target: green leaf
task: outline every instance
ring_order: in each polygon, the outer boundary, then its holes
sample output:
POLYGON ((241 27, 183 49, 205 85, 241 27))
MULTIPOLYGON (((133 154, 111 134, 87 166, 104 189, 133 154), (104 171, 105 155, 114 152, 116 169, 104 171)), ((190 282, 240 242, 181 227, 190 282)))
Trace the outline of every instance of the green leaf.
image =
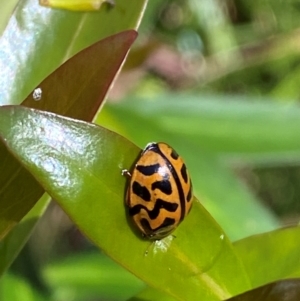
MULTIPOLYGON (((193 142, 197 148, 210 152, 216 152, 226 163, 247 163, 260 165, 273 164, 280 164, 300 161, 300 141, 299 136, 300 121, 299 117, 300 109, 297 105, 273 103, 269 101, 257 101, 247 98, 243 99, 239 98, 198 94, 178 93, 176 94, 164 94, 141 99, 132 97, 127 101, 113 107, 114 111, 120 115, 125 114, 139 115, 147 123, 153 124, 171 134, 178 134, 193 142)), ((133 128, 134 121, 128 119, 126 125, 130 124, 133 128)))
POLYGON ((107 257, 100 253, 86 253, 84 254, 77 254, 47 265, 43 269, 43 277, 51 289, 56 300, 67 300, 71 298, 66 298, 68 294, 72 296, 72 300, 90 300, 94 299, 103 300, 112 300, 116 301, 126 300, 144 288, 145 284, 107 257), (66 296, 60 299, 59 296, 66 296))
POLYGON ((253 287, 257 287, 270 282, 290 278, 300 277, 300 269, 299 254, 300 244, 299 240, 300 232, 300 226, 285 228, 270 232, 246 238, 234 243, 234 247, 239 257, 242 260, 251 281, 253 287))
POLYGON ((249 284, 243 267, 233 251, 231 244, 224 232, 195 198, 193 208, 189 215, 172 236, 152 244, 148 241, 143 240, 132 231, 124 203, 126 180, 121 174, 123 168, 130 168, 137 157, 140 150, 121 136, 98 126, 40 111, 19 107, 1 107, 0 112, 0 134, 6 145, 43 186, 48 193, 55 199, 82 231, 88 237, 111 257, 148 284, 165 292, 180 300, 221 300, 249 289, 249 284), (16 123, 20 119, 23 123, 16 123), (147 249, 149 254, 145 256, 147 249))

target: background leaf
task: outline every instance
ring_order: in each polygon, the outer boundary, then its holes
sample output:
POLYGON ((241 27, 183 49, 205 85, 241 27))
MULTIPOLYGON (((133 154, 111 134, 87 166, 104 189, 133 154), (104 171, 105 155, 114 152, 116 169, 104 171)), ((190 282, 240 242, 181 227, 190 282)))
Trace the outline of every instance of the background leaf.
POLYGON ((228 299, 228 301, 254 301, 252 300, 261 301, 295 301, 299 300, 300 296, 300 279, 291 279, 287 280, 280 281, 266 285, 250 291, 238 296, 228 299))
MULTIPOLYGON (((133 97, 121 103, 110 108, 118 117, 125 114, 138 115, 147 123, 154 124, 155 128, 162 128, 171 135, 179 135, 185 139, 193 142, 196 147, 204 151, 217 153, 226 162, 240 162, 254 165, 265 164, 278 164, 299 162, 300 149, 299 132, 300 123, 299 118, 300 110, 297 105, 271 103, 265 99, 260 101, 244 97, 232 97, 203 94, 183 93, 169 94, 165 93, 149 97, 133 97)), ((128 117, 124 122, 131 131, 135 124, 134 119, 128 117)))
POLYGON ((272 282, 289 278, 300 278, 299 253, 299 240, 300 227, 283 228, 275 231, 249 237, 233 243, 239 257, 242 260, 251 281, 253 287, 257 287, 272 282))
POLYGON ((13 229, 0 243, 0 277, 4 272, 8 268, 24 245, 29 237, 31 233, 33 228, 39 219, 39 218, 44 212, 48 205, 49 201, 49 195, 45 194, 32 208, 29 212, 13 229))
POLYGON ((89 252, 84 254, 78 254, 47 264, 43 272, 44 278, 53 292, 56 299, 61 300, 63 295, 66 300, 70 291, 72 296, 68 297, 74 300, 91 300, 100 296, 107 299, 116 301, 121 300, 126 300, 131 296, 139 292, 146 285, 130 273, 114 262, 105 255, 98 252, 89 252))
POLYGON ((27 300, 36 301, 43 301, 50 300, 40 294, 34 289, 31 286, 27 281, 18 276, 7 273, 5 277, 1 278, 0 287, 0 296, 1 300, 6 301, 29 301, 27 300))
POLYGON ((133 30, 129 30, 111 36, 96 43, 80 52, 62 65, 38 85, 41 95, 41 99, 36 100, 32 92, 22 103, 22 105, 55 113, 59 113, 66 116, 88 121, 92 120, 105 98, 107 92, 110 86, 122 64, 129 49, 138 34, 133 30), (58 99, 60 101, 52 101, 58 99))

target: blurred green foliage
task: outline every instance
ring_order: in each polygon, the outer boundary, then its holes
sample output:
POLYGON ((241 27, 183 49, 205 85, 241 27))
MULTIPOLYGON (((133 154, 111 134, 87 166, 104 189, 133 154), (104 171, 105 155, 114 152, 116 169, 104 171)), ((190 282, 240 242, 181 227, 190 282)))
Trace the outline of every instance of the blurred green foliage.
MULTIPOLYGON (((149 64, 149 55, 146 60, 148 71, 132 92, 135 96, 154 94, 173 90, 187 92, 197 92, 201 96, 203 92, 219 96, 221 101, 224 95, 226 103, 230 97, 239 98, 243 101, 261 101, 287 103, 296 103, 300 97, 299 83, 300 77, 300 17, 300 6, 298 1, 294 0, 284 2, 267 0, 251 1, 242 0, 212 1, 206 0, 198 1, 190 0, 172 1, 150 1, 141 30, 142 34, 146 35, 150 44, 155 40, 156 50, 165 47, 170 47, 170 51, 165 53, 165 61, 174 65, 167 73, 158 65, 164 61, 163 55, 149 64), (175 54, 176 54, 170 62, 167 57, 175 54)), ((240 165, 235 171, 261 200, 287 224, 297 223, 300 211, 299 204, 300 195, 299 176, 299 157, 283 162, 274 162, 265 166, 251 165, 240 165)))

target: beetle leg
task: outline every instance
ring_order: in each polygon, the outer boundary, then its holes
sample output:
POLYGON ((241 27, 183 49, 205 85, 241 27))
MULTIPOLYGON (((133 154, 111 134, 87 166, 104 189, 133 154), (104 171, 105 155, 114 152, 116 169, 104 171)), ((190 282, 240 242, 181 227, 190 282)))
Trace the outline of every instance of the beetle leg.
POLYGON ((122 176, 125 176, 130 178, 131 177, 131 173, 126 169, 123 169, 121 173, 122 173, 122 176))

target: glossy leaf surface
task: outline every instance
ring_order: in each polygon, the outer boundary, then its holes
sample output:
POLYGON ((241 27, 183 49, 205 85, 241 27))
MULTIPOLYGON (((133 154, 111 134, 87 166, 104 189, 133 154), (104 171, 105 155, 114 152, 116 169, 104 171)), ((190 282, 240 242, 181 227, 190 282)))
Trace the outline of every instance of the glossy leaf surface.
POLYGON ((300 266, 299 255, 300 243, 299 239, 300 235, 300 227, 295 227, 285 228, 270 232, 257 235, 243 239, 234 243, 235 250, 243 262, 251 281, 253 287, 257 287, 268 283, 288 278, 300 278, 300 266))
POLYGON ((1 107, 0 112, 0 133, 7 146, 22 163, 39 181, 45 189, 61 206, 84 233, 88 237, 114 259, 153 287, 159 288, 179 300, 221 300, 249 289, 247 277, 240 262, 234 254, 231 244, 225 234, 199 202, 195 198, 193 208, 189 215, 175 232, 176 238, 171 236, 152 245, 149 241, 145 241, 131 229, 124 202, 126 180, 121 174, 122 169, 131 167, 139 153, 139 149, 122 137, 101 127, 40 111, 18 107, 1 107), (230 279, 239 275, 234 282, 230 279), (16 120, 23 120, 18 124, 16 120), (145 256, 147 249, 149 254, 145 256))

